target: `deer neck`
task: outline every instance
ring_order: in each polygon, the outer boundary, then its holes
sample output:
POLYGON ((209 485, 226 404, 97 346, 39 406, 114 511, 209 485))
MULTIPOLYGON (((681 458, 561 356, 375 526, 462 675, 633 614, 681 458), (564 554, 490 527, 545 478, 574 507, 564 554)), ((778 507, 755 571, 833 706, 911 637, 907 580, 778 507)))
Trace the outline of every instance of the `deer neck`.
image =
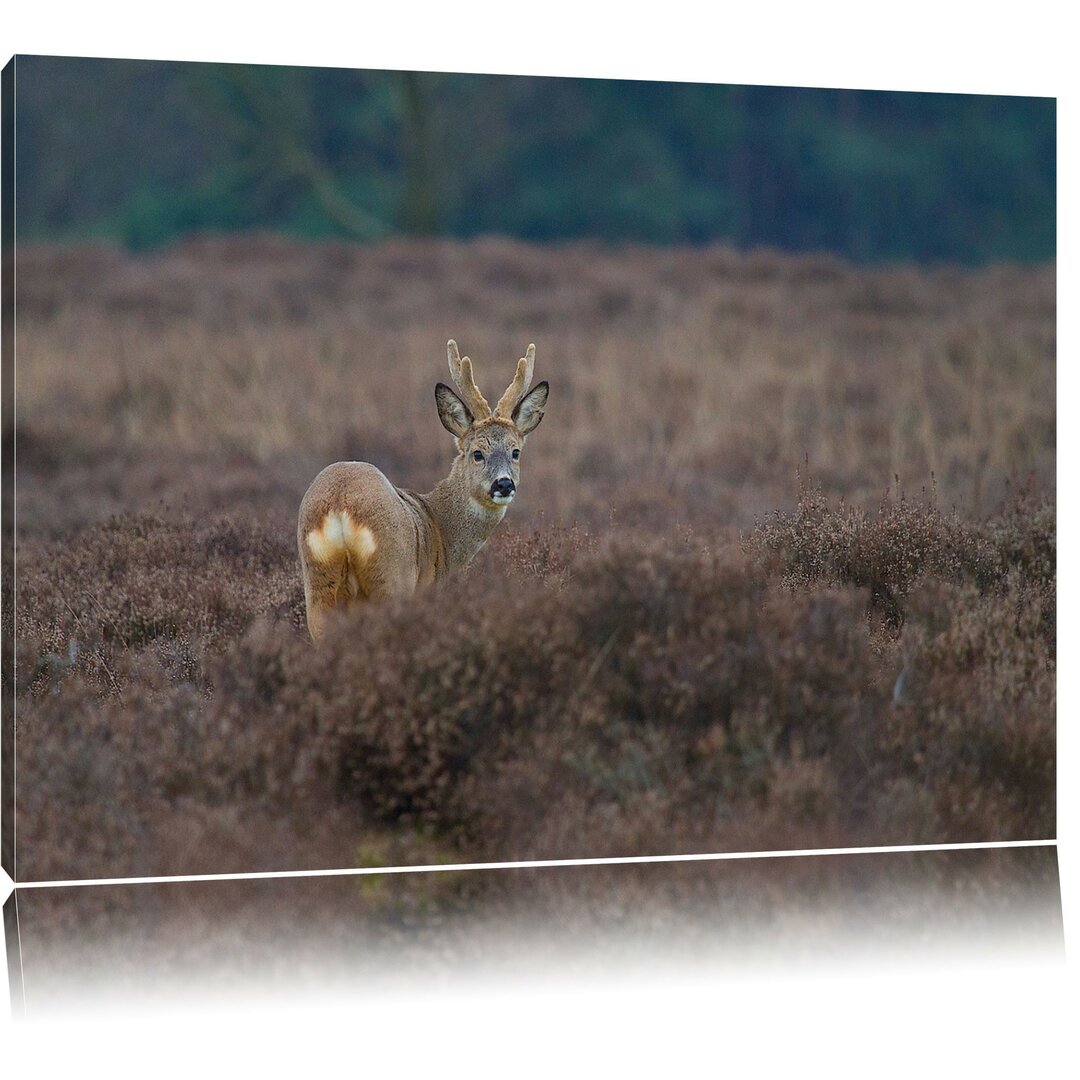
POLYGON ((423 498, 442 540, 446 556, 447 569, 452 572, 468 565, 493 532, 505 515, 506 507, 490 508, 474 500, 460 464, 463 459, 457 458, 449 475, 423 498))

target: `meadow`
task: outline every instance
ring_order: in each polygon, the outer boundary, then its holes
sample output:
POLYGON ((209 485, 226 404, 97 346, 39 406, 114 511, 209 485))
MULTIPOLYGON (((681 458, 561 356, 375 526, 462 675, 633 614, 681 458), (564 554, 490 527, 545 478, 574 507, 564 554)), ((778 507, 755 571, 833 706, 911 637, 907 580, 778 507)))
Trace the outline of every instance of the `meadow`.
POLYGON ((18 251, 16 470, 3 478, 17 513, 17 566, 5 565, 4 680, 15 678, 19 879, 34 879, 1053 837, 1055 830, 1055 267, 859 268, 834 258, 733 249, 395 240, 367 246, 256 237, 193 239, 137 256, 114 247, 29 247, 18 251), (445 340, 452 335, 475 361, 480 389, 498 395, 528 342, 537 343, 536 376, 552 383, 548 412, 523 454, 521 491, 499 532, 462 578, 343 623, 316 652, 305 634, 294 519, 307 483, 331 460, 368 459, 399 485, 426 492, 447 472, 454 447, 436 417, 432 386, 446 377, 445 340))

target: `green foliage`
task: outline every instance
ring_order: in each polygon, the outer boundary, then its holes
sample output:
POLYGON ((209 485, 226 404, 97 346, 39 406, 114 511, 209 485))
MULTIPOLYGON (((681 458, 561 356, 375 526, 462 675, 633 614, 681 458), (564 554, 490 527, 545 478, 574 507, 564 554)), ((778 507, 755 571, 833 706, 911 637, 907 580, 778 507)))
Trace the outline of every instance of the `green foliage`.
POLYGON ((590 236, 608 241, 695 242, 724 239, 741 246, 834 250, 856 260, 1037 260, 1055 256, 1055 102, 1051 99, 198 64, 29 57, 19 59, 19 235, 28 239, 109 236, 135 247, 153 246, 190 231, 277 230, 305 237, 338 235, 367 241, 392 232, 439 233, 462 237, 494 232, 536 240, 590 236))

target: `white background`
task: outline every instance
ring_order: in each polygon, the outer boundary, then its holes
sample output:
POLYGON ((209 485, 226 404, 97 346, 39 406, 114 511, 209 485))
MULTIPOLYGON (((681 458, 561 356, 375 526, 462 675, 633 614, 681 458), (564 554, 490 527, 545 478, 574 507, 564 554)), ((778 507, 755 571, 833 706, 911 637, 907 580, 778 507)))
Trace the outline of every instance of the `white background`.
MULTIPOLYGON (((0 60, 13 52, 752 83, 1043 95, 1059 98, 1059 671, 1059 839, 1067 941, 1076 945, 1078 900, 1074 714, 1080 699, 1076 687, 1076 540, 1077 438, 1069 407, 1076 401, 1075 346, 1076 36, 1065 5, 1040 1, 1006 5, 911 2, 900 5, 823 2, 727 6, 670 0, 648 5, 566 3, 444 3, 251 5, 244 11, 219 3, 21 3, 7 4, 0 32, 0 60)), ((940 1075, 1057 1075, 1076 1068, 1077 979, 1070 974, 991 966, 980 971, 839 971, 707 980, 697 978, 537 986, 526 979, 459 992, 282 1008, 280 1004, 143 1016, 2 1027, 3 1059, 27 1072, 191 1074, 224 1070, 307 1072, 330 1066, 362 1074, 374 1068, 403 1072, 529 1075, 590 1072, 674 1076, 694 1073, 940 1075)))

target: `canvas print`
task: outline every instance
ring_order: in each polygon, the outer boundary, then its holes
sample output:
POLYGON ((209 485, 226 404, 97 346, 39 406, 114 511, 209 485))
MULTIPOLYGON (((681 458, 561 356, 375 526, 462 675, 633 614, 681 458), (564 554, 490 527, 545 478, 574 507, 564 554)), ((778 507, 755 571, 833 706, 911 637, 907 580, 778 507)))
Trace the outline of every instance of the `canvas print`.
POLYGON ((16 149, 5 312, 4 520, 5 865, 17 881, 1041 839, 1055 836, 1055 101, 1036 98, 19 56, 5 135, 16 149))

